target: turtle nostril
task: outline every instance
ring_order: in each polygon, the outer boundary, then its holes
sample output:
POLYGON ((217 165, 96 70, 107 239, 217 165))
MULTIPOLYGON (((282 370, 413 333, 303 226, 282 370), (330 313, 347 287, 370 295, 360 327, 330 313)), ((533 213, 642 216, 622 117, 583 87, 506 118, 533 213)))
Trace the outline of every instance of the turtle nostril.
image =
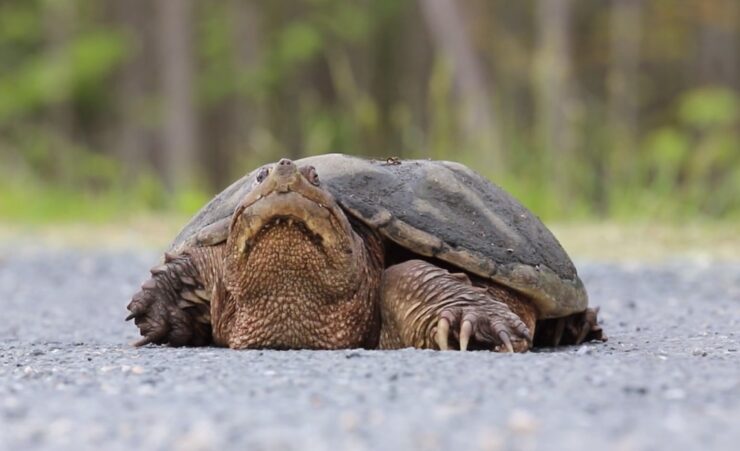
POLYGON ((296 165, 290 159, 284 158, 278 161, 274 167, 276 180, 280 179, 281 180, 288 181, 288 179, 292 179, 294 175, 297 171, 296 165))

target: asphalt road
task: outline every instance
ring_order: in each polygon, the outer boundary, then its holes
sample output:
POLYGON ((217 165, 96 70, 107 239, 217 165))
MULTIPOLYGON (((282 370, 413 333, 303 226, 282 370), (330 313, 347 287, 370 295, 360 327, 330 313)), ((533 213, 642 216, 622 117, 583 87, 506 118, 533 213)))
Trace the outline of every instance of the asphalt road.
POLYGON ((126 303, 158 256, 150 252, 12 251, 0 248, 0 449, 246 449, 250 450, 495 449, 736 449, 740 439, 740 264, 679 261, 660 265, 623 265, 577 262, 594 304, 600 306, 609 342, 513 355, 405 350, 393 352, 351 350, 335 352, 235 351, 214 348, 178 349, 151 346, 136 350, 128 344, 138 336, 133 324, 123 322, 126 303))

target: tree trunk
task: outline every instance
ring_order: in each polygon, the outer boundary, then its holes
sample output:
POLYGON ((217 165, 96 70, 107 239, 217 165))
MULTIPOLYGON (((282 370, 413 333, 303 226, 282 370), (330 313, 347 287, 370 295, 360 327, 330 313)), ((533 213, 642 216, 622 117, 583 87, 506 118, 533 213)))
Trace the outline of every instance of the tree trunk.
MULTIPOLYGON (((233 39, 236 43, 233 57, 237 66, 237 72, 241 74, 256 72, 263 57, 262 52, 263 41, 262 43, 261 11, 259 2, 246 2, 242 0, 232 0, 234 9, 235 26, 233 39)), ((243 160, 243 153, 252 147, 250 141, 253 135, 252 131, 257 131, 263 124, 262 109, 255 105, 258 101, 241 91, 232 104, 232 114, 233 133, 230 145, 231 161, 238 161, 243 160)), ((229 174, 230 178, 236 174, 229 174)))
POLYGON ((737 25, 740 8, 737 0, 717 0, 713 1, 703 1, 698 4, 699 12, 699 21, 698 54, 695 60, 697 64, 696 71, 699 85, 717 85, 740 88, 740 84, 738 81, 740 57, 738 50, 737 34, 734 29, 737 25))
POLYGON ((197 156, 197 129, 198 125, 194 95, 194 59, 191 33, 194 27, 192 14, 193 0, 163 1, 156 2, 159 36, 161 65, 160 86, 162 96, 164 128, 163 133, 163 157, 162 161, 166 185, 170 190, 191 185, 194 179, 197 156))
POLYGON ((451 0, 419 0, 419 5, 432 36, 433 42, 441 54, 452 66, 454 87, 460 98, 462 110, 462 125, 470 144, 483 149, 481 165, 493 172, 501 166, 502 150, 498 125, 491 106, 491 97, 480 62, 470 41, 465 22, 460 10, 464 3, 451 0))
POLYGON ((607 83, 607 108, 610 142, 608 155, 604 155, 599 159, 604 176, 598 179, 597 193, 601 193, 597 207, 603 214, 608 210, 607 187, 617 180, 622 180, 632 170, 629 166, 634 160, 637 144, 638 118, 640 43, 642 35, 642 0, 613 0, 609 16, 610 62, 607 83))
POLYGON ((235 89, 206 108, 202 115, 203 126, 202 137, 203 141, 208 143, 208 158, 202 162, 208 174, 209 189, 220 190, 235 178, 243 175, 244 168, 240 166, 246 163, 255 164, 261 159, 253 155, 247 155, 250 149, 250 131, 256 128, 257 114, 253 105, 256 100, 248 98, 241 84, 245 74, 254 71, 258 63, 260 55, 260 36, 259 27, 260 11, 254 1, 231 0, 211 7, 212 8, 223 8, 216 13, 227 20, 220 26, 227 27, 225 35, 225 48, 218 61, 227 72, 228 82, 235 89))
MULTIPOLYGON (((399 137, 399 143, 398 148, 402 149, 400 156, 408 158, 431 158, 430 149, 429 134, 424 131, 429 129, 429 115, 427 93, 431 69, 433 65, 433 49, 429 38, 430 32, 424 25, 423 19, 420 13, 422 5, 418 2, 410 5, 401 17, 399 27, 401 31, 401 37, 395 45, 398 56, 398 79, 391 81, 397 90, 397 96, 393 108, 392 119, 394 128, 399 137)), ((377 78, 384 77, 381 68, 377 78)))
POLYGON ((539 32, 537 50, 535 56, 535 71, 537 127, 540 147, 545 153, 545 160, 550 166, 547 171, 553 175, 553 186, 559 199, 567 199, 571 191, 570 169, 574 163, 575 141, 574 119, 576 107, 570 80, 572 75, 571 60, 571 45, 569 36, 571 0, 539 0, 537 4, 536 19, 539 32))
POLYGON ((153 9, 150 0, 129 0, 125 1, 109 0, 114 23, 125 26, 125 32, 131 40, 133 48, 131 56, 122 66, 115 80, 116 103, 115 107, 117 116, 114 149, 115 154, 124 167, 125 180, 130 181, 148 165, 148 158, 153 147, 153 142, 142 119, 142 110, 151 86, 152 68, 157 60, 151 47, 147 43, 153 39, 151 31, 153 22, 151 13, 153 9))
MULTIPOLYGON (((51 164, 47 166, 51 173, 46 175, 59 178, 65 182, 69 182, 72 176, 69 161, 69 146, 74 142, 75 122, 75 115, 70 100, 69 85, 64 85, 66 92, 58 93, 62 100, 51 103, 46 112, 44 119, 47 123, 45 127, 46 138, 51 138, 52 146, 59 150, 50 153, 51 164)), ((72 64, 69 46, 73 34, 77 13, 75 4, 63 2, 50 2, 43 10, 43 33, 45 49, 55 65, 68 66, 72 64)))

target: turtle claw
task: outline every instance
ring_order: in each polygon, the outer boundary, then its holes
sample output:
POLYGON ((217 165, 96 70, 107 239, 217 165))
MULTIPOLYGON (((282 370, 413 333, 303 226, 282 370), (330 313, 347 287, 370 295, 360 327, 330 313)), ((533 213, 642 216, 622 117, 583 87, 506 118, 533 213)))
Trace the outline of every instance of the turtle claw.
POLYGON ((446 317, 441 317, 438 321, 437 325, 436 334, 436 341, 438 346, 440 350, 448 350, 449 348, 448 344, 450 323, 446 317))
POLYGON ((168 334, 166 329, 159 327, 160 328, 149 329, 145 328, 142 332, 143 336, 144 337, 133 343, 133 347, 141 347, 150 344, 163 344, 166 339, 168 334))
POLYGON ((132 347, 141 347, 154 342, 154 340, 149 336, 147 336, 133 343, 132 347))
POLYGON ((464 320, 460 330, 460 336, 459 340, 460 344, 460 351, 467 351, 468 344, 473 332, 473 323, 469 320, 464 320))
POLYGON ((211 340, 210 311, 208 292, 195 279, 196 273, 188 259, 166 254, 164 265, 153 268, 151 277, 144 282, 140 291, 134 294, 128 306, 129 313, 125 320, 129 321, 133 319, 143 337, 133 345, 139 347, 152 343, 157 344, 169 344, 173 346, 196 345, 206 344, 211 340))
POLYGON ((397 349, 407 346, 425 349, 447 350, 452 349, 463 351, 474 350, 525 352, 531 347, 537 312, 530 300, 510 290, 480 281, 484 286, 474 285, 470 276, 462 273, 451 274, 446 270, 422 260, 410 260, 388 267, 383 274, 381 297, 381 311, 384 323, 379 346, 384 349, 397 349))
POLYGON ((499 339, 501 340, 502 344, 501 346, 505 347, 507 352, 511 353, 515 352, 510 338, 509 333, 504 330, 501 330, 498 334, 499 339))
POLYGON ((504 304, 497 301, 493 301, 485 306, 476 306, 449 308, 442 311, 436 325, 432 330, 431 334, 439 350, 446 350, 455 348, 464 351, 471 349, 485 349, 500 352, 523 352, 531 348, 531 334, 527 326, 504 304), (450 340, 457 341, 457 346, 451 346, 450 340))
POLYGON ((575 324, 569 324, 570 327, 573 332, 578 331, 576 335, 575 344, 580 344, 586 341, 590 341, 594 340, 606 342, 607 338, 602 328, 598 323, 598 319, 599 307, 595 308, 587 308, 580 317, 576 317, 575 324))

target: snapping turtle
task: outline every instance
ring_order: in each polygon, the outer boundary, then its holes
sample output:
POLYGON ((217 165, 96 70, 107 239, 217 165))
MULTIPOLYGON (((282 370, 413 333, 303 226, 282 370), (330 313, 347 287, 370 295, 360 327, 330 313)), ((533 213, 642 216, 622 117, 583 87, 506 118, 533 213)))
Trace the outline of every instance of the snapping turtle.
POLYGON ((152 343, 180 346, 216 345, 237 348, 307 349, 376 348, 488 349, 498 351, 524 351, 535 345, 571 344, 594 339, 605 339, 593 309, 587 308, 587 294, 573 264, 556 239, 535 216, 505 192, 462 164, 443 161, 389 159, 378 162, 335 153, 293 161, 286 159, 256 169, 216 196, 186 225, 127 307, 144 337, 136 345, 152 343))

